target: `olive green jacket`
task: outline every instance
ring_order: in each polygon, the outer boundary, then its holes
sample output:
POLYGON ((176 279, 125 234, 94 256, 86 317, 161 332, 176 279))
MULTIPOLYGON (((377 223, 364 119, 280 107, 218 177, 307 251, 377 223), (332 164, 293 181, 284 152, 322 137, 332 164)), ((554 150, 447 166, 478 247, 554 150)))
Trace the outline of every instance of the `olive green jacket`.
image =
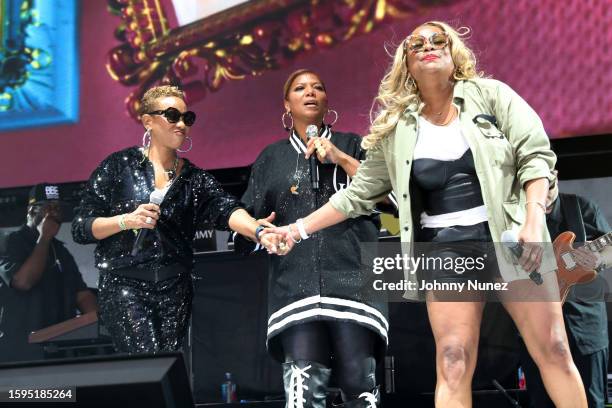
MULTIPOLYGON (((540 178, 548 178, 551 183, 557 182, 551 173, 556 161, 556 156, 550 148, 549 140, 538 115, 524 100, 507 85, 497 80, 476 78, 457 82, 454 87, 453 102, 458 108, 462 132, 473 154, 475 166, 487 212, 490 231, 494 241, 499 242, 502 232, 507 229, 518 230, 525 219, 525 193, 522 187, 527 181, 540 178), (475 117, 482 114, 489 115, 488 119, 475 117), (492 115, 496 120, 497 126, 491 123, 492 115)), ((371 213, 377 201, 382 200, 393 189, 397 195, 399 204, 399 220, 403 247, 408 247, 413 240, 414 224, 418 209, 413 209, 414 202, 411 198, 409 190, 412 161, 418 133, 418 116, 422 107, 414 103, 407 107, 394 130, 373 148, 368 150, 366 159, 359 168, 349 187, 338 192, 330 198, 331 205, 349 218, 371 213)), ((498 252, 498 261, 502 277, 507 281, 527 278, 527 274, 504 254, 498 252)), ((539 272, 544 273, 557 269, 554 254, 545 252, 539 272)), ((542 242, 551 242, 544 219, 542 225, 542 242)), ((421 295, 408 292, 405 297, 416 299, 421 295)), ((416 275, 412 272, 405 277, 416 282, 416 275)), ((550 246, 545 246, 545 251, 551 250, 550 246)))

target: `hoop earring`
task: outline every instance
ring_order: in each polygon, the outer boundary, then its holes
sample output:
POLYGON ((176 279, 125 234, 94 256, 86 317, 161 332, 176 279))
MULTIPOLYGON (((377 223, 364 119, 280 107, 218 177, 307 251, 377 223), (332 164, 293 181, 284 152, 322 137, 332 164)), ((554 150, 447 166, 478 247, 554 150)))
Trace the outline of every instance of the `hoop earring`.
POLYGON ((151 129, 147 129, 143 136, 142 141, 142 145, 144 149, 148 149, 150 147, 151 137, 151 129))
POLYGON ((294 126, 294 122, 290 111, 285 111, 287 112, 284 112, 281 118, 281 121, 283 126, 286 131, 290 131, 293 127, 294 126), (287 115, 291 120, 291 125, 288 127, 285 122, 286 118, 287 115))
POLYGON ((329 113, 333 113, 335 116, 335 120, 334 118, 333 122, 329 123, 328 126, 331 127, 336 123, 339 117, 338 112, 332 109, 328 109, 327 113, 326 111, 326 116, 329 113))
POLYGON ((181 153, 185 153, 189 152, 192 148, 193 146, 193 142, 191 137, 187 136, 186 135, 186 139, 188 139, 190 144, 188 149, 184 150, 177 149, 177 152, 181 153))
POLYGON ((417 89, 417 86, 415 80, 411 76, 409 77, 408 77, 404 83, 404 88, 409 92, 411 92, 417 89))

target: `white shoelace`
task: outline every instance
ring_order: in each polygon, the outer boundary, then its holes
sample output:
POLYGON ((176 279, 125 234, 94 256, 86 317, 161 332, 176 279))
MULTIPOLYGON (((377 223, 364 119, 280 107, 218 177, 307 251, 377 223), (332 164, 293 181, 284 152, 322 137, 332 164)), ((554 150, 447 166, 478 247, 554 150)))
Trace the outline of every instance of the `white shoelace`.
POLYGON ((376 396, 372 393, 368 392, 365 392, 361 394, 360 393, 359 398, 364 398, 369 404, 370 405, 366 408, 376 408, 376 404, 377 400, 376 396))
POLYGON ((311 368, 311 365, 306 366, 305 368, 301 369, 295 365, 292 365, 291 368, 292 371, 289 384, 288 408, 304 408, 304 404, 306 400, 303 395, 304 390, 308 390, 308 386, 304 382, 304 378, 310 378, 310 375, 306 371, 311 368))

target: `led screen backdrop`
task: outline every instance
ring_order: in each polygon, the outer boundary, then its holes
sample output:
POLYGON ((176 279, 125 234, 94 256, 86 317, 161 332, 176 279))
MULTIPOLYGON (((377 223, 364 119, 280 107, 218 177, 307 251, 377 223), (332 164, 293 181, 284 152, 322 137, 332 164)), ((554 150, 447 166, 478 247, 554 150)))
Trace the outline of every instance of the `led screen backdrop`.
POLYGON ((76 0, 0 0, 0 130, 73 122, 78 118, 78 69, 76 33, 76 0))
MULTIPOLYGON (((88 178, 95 166, 111 152, 141 143, 143 128, 130 115, 131 95, 170 74, 178 76, 190 96, 190 108, 199 115, 190 135, 194 140, 193 149, 186 156, 199 166, 210 169, 250 165, 265 146, 286 136, 280 122, 282 111, 282 86, 289 73, 298 68, 308 67, 318 72, 326 83, 331 107, 340 113, 334 129, 364 135, 368 128, 368 113, 379 83, 389 62, 384 46, 398 45, 417 24, 434 19, 472 28, 470 44, 476 52, 482 69, 490 76, 508 83, 539 113, 551 138, 612 133, 612 52, 607 45, 612 43, 612 0, 442 0, 267 0, 235 1, 236 7, 248 15, 260 13, 267 22, 260 30, 247 32, 241 19, 222 20, 223 10, 194 21, 178 19, 173 0, 153 0, 154 12, 129 21, 135 15, 123 6, 130 4, 143 7, 145 0, 81 1, 77 20, 79 61, 71 60, 73 53, 54 58, 51 67, 65 58, 61 74, 77 68, 81 78, 79 90, 53 98, 53 105, 58 106, 78 97, 79 119, 78 123, 0 132, 0 187, 31 185, 43 179, 52 182, 80 181, 88 178), (292 28, 286 32, 298 38, 295 42, 276 36, 284 50, 269 48, 273 60, 249 59, 253 54, 243 53, 253 70, 235 71, 236 61, 227 57, 228 44, 234 44, 239 52, 255 42, 246 34, 266 36, 266 28, 277 25, 292 28), (188 43, 190 33, 209 30, 218 34, 224 48, 215 50, 216 59, 200 58, 207 53, 199 48, 191 54, 190 48, 160 54, 161 59, 150 63, 140 59, 145 53, 160 50, 178 29, 188 43), (283 18, 293 11, 315 3, 331 7, 332 19, 310 14, 308 18, 283 18), (351 5, 368 7, 356 32, 346 39, 347 26, 337 22, 353 20, 344 10, 351 5), (149 27, 154 22, 159 38, 155 46, 149 44, 152 33, 144 31, 141 38, 134 35, 136 26, 149 27), (315 31, 334 34, 334 43, 325 36, 311 37, 315 31), (279 7, 271 12, 260 4, 279 7)), ((76 81, 53 80, 53 86, 73 86, 76 81)), ((63 0, 49 1, 37 0, 42 4, 67 4, 63 0)), ((64 42, 52 42, 52 47, 62 47, 64 42)), ((189 0, 189 4, 198 6, 197 0, 189 0)))
MULTIPOLYGON (((316 0, 305 1, 261 0, 220 2, 205 0, 140 0, 136 6, 128 2, 121 8, 129 35, 125 42, 131 46, 136 64, 158 66, 148 71, 140 69, 138 82, 148 85, 153 79, 182 83, 192 103, 206 97, 206 92, 219 90, 226 80, 244 80, 298 63, 299 59, 314 54, 324 54, 326 64, 345 66, 346 70, 380 71, 380 52, 385 41, 398 44, 411 28, 424 21, 437 19, 471 27, 474 37, 468 40, 480 58, 486 73, 510 83, 537 109, 552 137, 610 132, 612 125, 612 93, 606 92, 612 84, 611 53, 605 45, 612 43, 612 1, 608 0, 540 0, 490 1, 474 0, 377 0, 316 0), (352 41, 361 36, 379 37, 382 41, 362 40, 367 46, 356 49, 352 41), (333 50, 351 47, 358 55, 348 59, 341 59, 341 51, 334 55, 333 50), (138 21, 140 14, 151 16, 148 23, 129 28, 132 21, 138 21)), ((135 104, 143 89, 130 95, 135 104)), ((134 83, 134 77, 128 74, 129 85, 134 83)), ((127 65, 115 64, 128 72, 127 65)))

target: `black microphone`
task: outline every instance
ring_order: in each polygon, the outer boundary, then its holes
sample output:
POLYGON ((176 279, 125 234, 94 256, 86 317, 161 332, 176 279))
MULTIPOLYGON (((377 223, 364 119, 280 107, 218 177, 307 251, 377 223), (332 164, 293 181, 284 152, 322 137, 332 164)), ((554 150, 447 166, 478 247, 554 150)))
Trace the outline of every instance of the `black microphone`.
MULTIPOLYGON (((317 164, 316 159, 316 154, 313 152, 309 159, 310 167, 310 173, 312 188, 314 190, 319 190, 319 177, 317 164)), ((318 136, 318 129, 316 125, 308 125, 306 129, 306 134, 307 138, 313 138, 318 136)))
MULTIPOLYGON (((141 228, 138 232, 137 236, 132 249, 131 254, 132 256, 136 256, 141 249, 142 245, 144 241, 145 237, 149 230, 148 228, 141 228)), ((150 203, 153 204, 160 205, 165 197, 166 189, 160 190, 156 189, 151 192, 150 197, 150 203)))
MULTIPOLYGON (((509 249, 514 256, 517 260, 521 258, 523 251, 523 247, 518 241, 518 237, 517 233, 513 230, 507 230, 502 233, 501 237, 501 241, 504 246, 509 249)), ((529 278, 537 285, 542 285, 543 281, 541 274, 536 270, 529 274, 529 278)))

